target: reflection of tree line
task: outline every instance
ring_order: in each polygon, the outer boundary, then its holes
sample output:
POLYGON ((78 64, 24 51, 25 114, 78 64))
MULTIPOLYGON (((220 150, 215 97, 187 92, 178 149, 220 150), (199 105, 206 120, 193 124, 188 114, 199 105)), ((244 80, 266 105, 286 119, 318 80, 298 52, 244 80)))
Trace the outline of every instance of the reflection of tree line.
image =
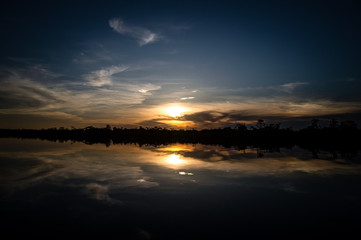
POLYGON ((232 146, 237 146, 241 149, 245 149, 248 146, 253 146, 262 149, 276 149, 282 147, 290 148, 296 145, 309 150, 313 152, 316 158, 319 149, 335 152, 335 156, 337 156, 336 151, 343 153, 356 153, 361 147, 360 141, 361 131, 353 121, 338 122, 337 120, 331 119, 328 126, 322 128, 319 124, 319 120, 313 119, 309 127, 299 130, 294 130, 291 128, 280 128, 280 123, 266 123, 262 120, 258 120, 257 124, 252 126, 247 126, 243 124, 237 124, 234 128, 229 127, 216 129, 192 130, 176 130, 157 127, 149 128, 145 128, 141 127, 133 129, 112 127, 108 125, 104 128, 97 128, 90 126, 83 128, 54 128, 38 130, 24 129, 0 129, 0 137, 34 138, 61 142, 68 141, 80 141, 88 144, 99 143, 103 143, 107 145, 121 143, 157 144, 180 143, 219 144, 227 147, 232 146))

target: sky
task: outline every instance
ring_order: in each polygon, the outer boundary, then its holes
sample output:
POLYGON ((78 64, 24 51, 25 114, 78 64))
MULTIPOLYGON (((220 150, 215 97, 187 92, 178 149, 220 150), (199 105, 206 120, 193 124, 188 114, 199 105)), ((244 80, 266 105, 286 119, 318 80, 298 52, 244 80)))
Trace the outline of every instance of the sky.
POLYGON ((55 2, 27 1, 9 1, 2 4, 0 11, 1 26, 0 51, 0 128, 32 128, 104 126, 128 127, 207 128, 233 126, 238 123, 252 124, 259 119, 280 122, 286 126, 308 124, 312 118, 326 119, 354 120, 361 124, 361 27, 360 4, 356 1, 118 1, 61 1, 55 2))

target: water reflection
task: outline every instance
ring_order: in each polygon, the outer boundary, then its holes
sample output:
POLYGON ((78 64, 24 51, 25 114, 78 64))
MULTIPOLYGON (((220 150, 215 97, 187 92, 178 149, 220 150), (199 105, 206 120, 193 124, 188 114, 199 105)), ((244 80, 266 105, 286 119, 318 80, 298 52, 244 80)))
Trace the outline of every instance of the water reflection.
POLYGON ((361 173, 361 165, 356 161, 351 161, 341 158, 331 159, 329 153, 319 154, 318 159, 312 159, 312 153, 298 148, 291 149, 284 149, 280 152, 272 152, 266 153, 259 159, 259 149, 250 149, 240 150, 215 146, 195 144, 176 144, 168 146, 147 146, 139 147, 135 145, 114 145, 107 147, 100 145, 87 145, 79 143, 70 144, 66 143, 61 144, 34 140, 6 140, 2 139, 0 151, 1 161, 1 186, 24 185, 45 179, 53 181, 59 181, 67 179, 84 179, 103 186, 100 191, 104 192, 105 186, 109 189, 134 186, 141 187, 152 187, 159 186, 159 176, 173 179, 177 176, 194 176, 197 171, 198 183, 211 183, 216 184, 212 179, 210 172, 225 175, 222 177, 231 178, 241 176, 248 176, 285 175, 300 172, 322 175, 328 174, 355 173, 361 173))
MULTIPOLYGON (((50 200, 52 195, 63 199, 70 198, 69 202, 77 199, 80 209, 91 210, 94 201, 111 207, 108 214, 116 214, 127 216, 127 220, 132 222, 134 229, 149 229, 150 235, 159 234, 157 226, 138 220, 146 214, 153 214, 159 223, 169 227, 166 219, 173 214, 181 216, 179 221, 183 221, 191 211, 195 220, 190 220, 188 228, 200 221, 203 228, 236 227, 241 215, 254 224, 264 221, 254 218, 268 212, 273 214, 264 216, 265 221, 270 221, 276 211, 282 216, 278 220, 285 224, 289 224, 284 219, 290 211, 297 217, 303 216, 303 211, 312 211, 325 216, 334 215, 346 217, 354 216, 346 208, 351 205, 355 214, 359 212, 360 192, 355 184, 361 177, 360 155, 353 159, 344 159, 327 152, 319 152, 317 159, 312 158, 313 153, 298 148, 282 149, 278 152, 262 151, 262 158, 259 149, 238 149, 219 146, 195 144, 175 144, 164 146, 112 145, 108 147, 101 145, 87 145, 79 143, 58 143, 34 140, 0 139, 0 184, 1 202, 8 206, 15 208, 14 202, 49 202, 53 201, 65 211, 70 205, 63 205, 55 200, 50 200), (331 199, 338 199, 333 204, 346 212, 326 213, 332 209, 323 204, 331 199), (219 216, 229 219, 218 225, 207 218, 219 216), (299 207, 301 212, 292 208, 288 208, 286 202, 291 199, 299 207), (260 200, 265 198, 270 199, 267 205, 260 200), (246 208, 253 209, 250 213, 246 208)), ((89 214, 104 214, 95 209, 93 213, 86 212, 80 220, 86 222, 89 214)), ((106 218, 110 225, 119 223, 119 218, 106 218)))
POLYGON ((186 162, 182 159, 181 159, 179 155, 174 154, 170 154, 167 158, 167 163, 171 164, 172 165, 178 165, 183 164, 186 162))

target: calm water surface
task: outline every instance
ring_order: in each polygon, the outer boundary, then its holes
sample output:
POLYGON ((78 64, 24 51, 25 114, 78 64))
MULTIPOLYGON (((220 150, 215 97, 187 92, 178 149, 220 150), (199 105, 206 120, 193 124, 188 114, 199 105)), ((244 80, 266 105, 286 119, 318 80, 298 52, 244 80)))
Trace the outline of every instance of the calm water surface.
POLYGON ((1 234, 42 239, 96 239, 207 239, 214 237, 221 239, 255 239, 274 237, 289 239, 326 239, 332 237, 343 239, 356 239, 360 237, 361 215, 361 168, 360 153, 344 158, 339 154, 323 152, 312 153, 297 147, 273 152, 250 149, 225 148, 221 146, 182 144, 156 146, 120 145, 88 145, 80 143, 58 143, 35 140, 0 139, 0 207, 2 219, 1 234))

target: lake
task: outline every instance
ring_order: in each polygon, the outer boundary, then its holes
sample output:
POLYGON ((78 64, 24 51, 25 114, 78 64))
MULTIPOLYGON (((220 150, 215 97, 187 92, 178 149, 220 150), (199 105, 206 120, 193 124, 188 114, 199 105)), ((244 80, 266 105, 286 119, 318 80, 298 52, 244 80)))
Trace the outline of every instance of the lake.
POLYGON ((316 151, 311 152, 298 147, 268 150, 249 147, 245 149, 215 145, 187 144, 156 145, 116 144, 108 146, 100 144, 89 145, 78 142, 55 142, 36 140, 4 139, 0 141, 0 186, 1 234, 10 234, 14 237, 28 237, 40 239, 61 239, 65 238, 94 239, 208 239, 212 237, 218 239, 255 239, 273 237, 281 239, 323 239, 333 237, 347 239, 360 237, 361 215, 361 152, 347 153, 316 151))

